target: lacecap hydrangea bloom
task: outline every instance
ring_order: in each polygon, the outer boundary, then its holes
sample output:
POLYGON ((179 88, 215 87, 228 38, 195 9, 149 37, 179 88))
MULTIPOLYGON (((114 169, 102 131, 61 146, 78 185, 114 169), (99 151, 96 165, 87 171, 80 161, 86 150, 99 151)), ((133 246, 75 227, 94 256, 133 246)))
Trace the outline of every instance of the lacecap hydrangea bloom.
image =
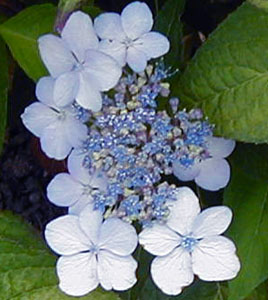
POLYGON ((176 295, 181 293, 183 287, 187 286, 193 282, 195 273, 200 279, 207 281, 217 281, 233 279, 237 274, 240 269, 240 263, 235 253, 236 249, 234 243, 229 239, 221 235, 231 223, 232 215, 231 210, 225 206, 210 207, 200 212, 199 200, 192 191, 188 187, 177 188, 176 196, 177 200, 170 203, 170 214, 166 224, 155 224, 151 227, 144 229, 139 236, 139 241, 147 251, 157 256, 152 262, 151 267, 151 272, 152 278, 156 285, 165 293, 171 295, 176 295))
POLYGON ((180 158, 174 161, 173 166, 173 171, 175 176, 179 179, 183 181, 189 181, 194 180, 196 184, 203 188, 211 191, 215 191, 226 186, 228 184, 230 177, 230 167, 228 163, 224 158, 231 154, 235 147, 235 141, 222 138, 213 137, 211 136, 206 139, 207 146, 206 151, 202 154, 198 160, 193 161, 189 164, 185 165, 183 161, 182 162, 180 158))
POLYGON ((157 32, 151 31, 153 24, 153 16, 148 6, 144 3, 136 1, 125 7, 120 15, 116 13, 104 13, 97 17, 94 22, 94 27, 98 35, 101 39, 99 49, 115 58, 120 65, 123 66, 127 63, 132 70, 136 72, 140 72, 145 70, 148 60, 159 57, 167 53, 170 47, 168 39, 163 35, 157 32))
POLYGON ((76 105, 69 105, 62 107, 58 106, 53 99, 53 93, 55 84, 55 80, 51 77, 43 77, 38 81, 36 88, 36 96, 39 101, 34 103, 27 107, 21 117, 24 124, 34 135, 40 138, 41 148, 48 157, 60 160, 66 158, 71 151, 73 147, 78 147, 87 136, 88 131, 87 126, 84 124, 87 120, 87 114, 83 112, 82 108, 76 105))
POLYGON ((55 85, 53 93, 53 99, 58 106, 64 106, 72 103, 75 99, 82 107, 96 111, 100 110, 102 105, 102 100, 101 91, 107 91, 114 87, 121 75, 121 68, 112 57, 98 51, 99 42, 93 27, 90 17, 84 13, 80 12, 74 12, 67 21, 61 33, 61 37, 55 35, 49 34, 40 37, 38 41, 41 57, 50 74, 55 80, 55 85))
POLYGON ((75 156, 75 152, 71 152, 73 153, 68 157, 68 165, 67 163, 69 173, 63 173, 57 174, 48 186, 47 191, 47 195, 49 200, 54 204, 58 206, 69 206, 69 213, 75 214, 80 212, 86 205, 93 202, 92 195, 94 191, 98 189, 101 191, 105 192, 107 188, 107 179, 105 173, 99 170, 92 170, 91 174, 88 169, 84 168, 82 164, 79 160, 79 156, 75 156))
POLYGON ((47 190, 48 199, 55 205, 68 207, 68 214, 50 222, 46 227, 45 236, 48 244, 60 257, 57 263, 57 271, 60 289, 68 295, 82 296, 95 289, 99 284, 105 289, 126 290, 136 283, 135 271, 138 263, 131 256, 137 245, 138 237, 135 229, 130 223, 139 224, 143 229, 139 236, 140 242, 146 250, 157 256, 152 263, 151 272, 154 282, 165 293, 175 295, 192 282, 195 274, 204 280, 226 280, 235 277, 240 267, 233 243, 221 235, 231 223, 232 213, 227 207, 213 207, 200 212, 199 201, 189 188, 176 186, 181 184, 175 177, 182 181, 194 180, 201 187, 212 191, 225 187, 230 179, 230 168, 226 158, 234 150, 235 142, 213 136, 213 127, 198 108, 190 110, 182 109, 178 98, 169 96, 170 92, 169 79, 174 73, 171 68, 165 66, 162 59, 153 63, 148 60, 164 55, 170 48, 168 39, 160 33, 152 31, 153 23, 152 13, 145 3, 137 1, 125 7, 121 14, 103 13, 93 21, 87 14, 78 11, 71 14, 59 36, 48 34, 39 38, 39 51, 50 75, 39 80, 36 89, 37 101, 26 108, 22 116, 24 125, 40 139, 42 149, 48 157, 61 160, 67 158, 67 171, 56 175, 49 184, 47 190), (165 104, 166 110, 159 110, 159 101, 165 104))
POLYGON ((87 206, 79 216, 69 215, 63 216, 56 219, 47 224, 45 231, 45 237, 48 244, 55 252, 61 256, 57 262, 57 273, 60 281, 59 286, 61 290, 70 295, 75 296, 82 296, 93 290, 100 284, 104 289, 109 290, 113 289, 121 291, 132 287, 136 282, 135 271, 137 267, 137 262, 132 258, 131 254, 135 249, 137 245, 137 235, 134 227, 117 218, 109 218, 103 221, 103 216, 99 211, 93 210, 91 206, 87 206))

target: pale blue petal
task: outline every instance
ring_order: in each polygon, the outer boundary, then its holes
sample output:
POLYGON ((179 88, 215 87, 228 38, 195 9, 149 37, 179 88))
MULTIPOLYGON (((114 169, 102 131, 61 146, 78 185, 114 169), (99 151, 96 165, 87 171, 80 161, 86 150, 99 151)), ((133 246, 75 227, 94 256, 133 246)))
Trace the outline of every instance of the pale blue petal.
POLYGON ((107 91, 114 87, 118 82, 119 78, 121 77, 122 71, 121 67, 118 64, 112 57, 104 53, 98 51, 88 50, 86 56, 85 69, 86 73, 91 77, 91 82, 101 91, 107 91))
POLYGON ((64 256, 60 257, 57 263, 56 270, 57 268, 57 274, 59 278, 59 288, 66 294, 72 296, 83 296, 89 293, 94 290, 98 286, 99 282, 97 274, 97 263, 95 255, 89 252, 85 253, 80 253, 75 255, 69 256, 64 256))
POLYGON ((134 47, 139 50, 145 53, 148 60, 152 58, 157 58, 161 56, 162 56, 168 52, 170 47, 170 44, 167 38, 163 35, 157 32, 150 32, 143 35, 134 42, 134 47))
POLYGON ((121 17, 122 24, 124 31, 130 39, 134 40, 141 36, 145 33, 149 32, 152 28, 153 24, 153 19, 151 11, 147 4, 143 2, 136 1, 131 3, 124 8, 122 12, 121 17))
POLYGON ((132 256, 119 256, 112 253, 104 250, 99 252, 98 259, 98 275, 100 282, 101 286, 106 290, 110 290, 112 289, 120 291, 126 290, 130 288, 135 284, 137 280, 135 274, 137 267, 137 263, 132 256))
POLYGON ((91 18, 86 14, 80 11, 78 11, 71 14, 65 25, 61 34, 62 38, 65 40, 69 47, 74 53, 77 58, 80 62, 83 62, 85 58, 85 54, 88 49, 97 49, 98 45, 98 39, 94 30, 91 18))
POLYGON ((56 36, 51 34, 46 35, 42 36, 38 39, 39 48, 41 57, 44 63, 51 75, 55 78, 64 73, 71 71, 75 63, 75 59, 71 52, 66 45, 62 39, 56 36))
POLYGON ((127 53, 127 57, 126 59, 127 63, 132 70, 137 73, 144 71, 147 65, 147 58, 145 53, 137 49, 133 46, 132 46, 128 48, 127 53))
POLYGON ((216 191, 220 189, 225 187, 228 183, 230 178, 230 167, 228 162, 224 159, 210 158, 212 159, 207 159, 200 163, 200 173, 195 177, 195 181, 201 188, 212 191, 216 191))
POLYGON ((119 41, 123 41, 127 38, 123 30, 121 22, 121 18, 119 14, 115 13, 103 13, 98 16, 94 21, 94 27, 97 34, 101 39, 115 40, 119 41))

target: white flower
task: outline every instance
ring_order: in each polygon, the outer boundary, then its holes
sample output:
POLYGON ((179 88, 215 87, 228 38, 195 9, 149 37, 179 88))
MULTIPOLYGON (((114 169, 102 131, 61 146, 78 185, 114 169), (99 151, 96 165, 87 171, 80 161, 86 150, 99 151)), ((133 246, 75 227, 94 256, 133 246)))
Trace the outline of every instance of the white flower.
POLYGON ((115 58, 122 67, 127 63, 134 72, 142 72, 146 67, 148 59, 160 57, 168 52, 170 46, 167 38, 163 35, 157 32, 151 32, 153 24, 153 19, 152 14, 148 6, 142 2, 136 1, 126 6, 120 15, 116 13, 103 13, 95 19, 94 24, 95 29, 98 35, 102 40, 100 43, 99 49, 115 58))
POLYGON ((71 296, 82 296, 93 290, 100 284, 104 289, 109 290, 113 289, 118 290, 125 290, 133 286, 136 282, 135 271, 137 267, 137 263, 131 255, 137 245, 137 235, 134 227, 117 218, 109 218, 103 222, 102 214, 98 211, 93 211, 91 207, 87 206, 79 216, 71 215, 62 216, 52 221, 46 226, 45 237, 48 244, 52 249, 61 256, 57 262, 56 268, 59 279, 59 286, 62 291, 71 296))
POLYGON ((182 292, 182 288, 192 283, 194 279, 194 273, 201 279, 207 281, 215 281, 228 280, 234 278, 240 269, 240 263, 235 253, 236 249, 232 241, 227 238, 220 235, 228 228, 232 218, 232 212, 228 207, 222 206, 213 207, 206 209, 200 213, 199 200, 191 190, 187 187, 178 188, 177 201, 170 202, 170 214, 166 225, 154 224, 152 227, 144 229, 139 236, 139 241, 147 251, 157 256, 153 261, 151 265, 151 273, 154 283, 165 293, 171 295, 176 295, 182 292))
POLYGON ((77 147, 87 136, 87 126, 77 119, 76 113, 72 106, 62 107, 57 106, 53 100, 53 95, 55 80, 50 77, 44 77, 39 80, 36 89, 36 95, 40 102, 35 102, 26 108, 21 117, 24 124, 33 134, 40 138, 41 147, 48 157, 60 160, 66 158, 73 147, 77 147))
POLYGON ((235 147, 235 141, 222 138, 210 137, 208 140, 208 150, 210 157, 204 160, 199 163, 196 163, 192 166, 187 168, 180 164, 178 160, 173 163, 173 173, 179 180, 186 181, 194 180, 196 184, 205 189, 212 191, 216 191, 224 187, 228 184, 230 177, 230 167, 228 163, 224 158, 225 158, 231 154, 235 147))
POLYGON ((92 191, 97 188, 105 192, 107 185, 107 178, 104 173, 99 170, 97 170, 90 174, 89 170, 83 167, 82 163, 83 157, 76 155, 76 151, 72 151, 72 152, 68 158, 68 169, 70 173, 63 173, 57 174, 49 184, 47 188, 47 195, 49 200, 53 203, 58 206, 69 206, 69 213, 78 215, 82 210, 88 204, 93 202, 92 196, 92 191))
POLYGON ((72 103, 74 99, 83 107, 95 111, 100 111, 102 104, 102 99, 100 91, 107 91, 115 86, 121 75, 122 70, 113 58, 97 50, 99 42, 93 28, 92 22, 89 16, 79 11, 71 15, 64 27, 60 37, 50 34, 40 37, 38 41, 40 53, 43 61, 52 77, 56 79, 54 94, 55 103, 59 106, 64 106, 72 103))

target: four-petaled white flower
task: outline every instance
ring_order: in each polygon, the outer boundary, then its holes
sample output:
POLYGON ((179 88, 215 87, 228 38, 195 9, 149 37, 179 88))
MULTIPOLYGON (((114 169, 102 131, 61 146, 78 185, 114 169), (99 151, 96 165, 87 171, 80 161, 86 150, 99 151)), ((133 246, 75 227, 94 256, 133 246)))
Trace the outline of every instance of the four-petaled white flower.
POLYGON ((98 49, 110 55, 116 59, 121 66, 123 66, 127 63, 132 70, 136 72, 141 72, 146 68, 147 62, 152 58, 156 58, 161 56, 168 52, 170 45, 168 39, 163 35, 157 32, 151 32, 153 24, 153 19, 152 14, 148 6, 142 2, 136 1, 126 6, 120 15, 116 13, 104 13, 97 17, 94 22, 94 26, 97 34, 102 39, 98 49))
POLYGON ((38 41, 40 53, 43 61, 52 77, 56 79, 54 93, 54 101, 59 106, 64 106, 72 103, 74 99, 83 107, 95 111, 99 111, 102 106, 102 100, 101 91, 107 91, 116 85, 121 75, 122 71, 117 62, 111 57, 97 50, 99 42, 94 30, 90 17, 82 12, 74 12, 67 21, 64 27, 60 37, 50 34, 40 37, 38 41))
POLYGON ((48 244, 53 250, 61 256, 57 262, 56 268, 59 279, 59 286, 62 291, 71 296, 82 296, 93 290, 100 284, 104 289, 109 290, 114 289, 119 291, 128 289, 136 283, 135 271, 137 267, 137 263, 131 255, 137 245, 137 235, 134 227, 117 218, 109 218, 104 221, 102 215, 99 211, 95 211, 88 205, 79 216, 71 215, 62 216, 52 221, 46 226, 45 237, 48 244))
POLYGON ((170 203, 170 214, 166 225, 155 224, 151 227, 144 229, 139 236, 139 241, 147 251, 157 256, 153 261, 151 265, 151 272, 152 278, 156 285, 165 293, 171 295, 176 295, 181 293, 183 287, 187 286, 193 282, 195 273, 201 279, 207 281, 215 281, 228 280, 234 278, 240 269, 240 263, 238 258, 235 253, 236 249, 232 241, 221 235, 228 227, 232 218, 232 212, 228 207, 222 206, 213 207, 206 209, 200 213, 199 200, 192 191, 187 187, 178 188, 177 200, 170 203))
POLYGON ((196 184, 205 189, 212 191, 216 191, 224 187, 228 184, 230 177, 230 167, 228 163, 224 158, 225 158, 231 154, 235 147, 235 141, 222 138, 210 137, 208 140, 208 152, 210 156, 209 158, 205 159, 199 163, 196 163, 192 166, 187 168, 180 164, 179 160, 176 160, 173 164, 173 172, 175 176, 179 179, 183 181, 187 181, 194 180, 196 184))
POLYGON ((21 117, 24 124, 27 128, 30 131, 35 135, 40 138, 41 147, 42 149, 48 157, 61 160, 67 157, 73 147, 78 147, 83 140, 87 137, 87 126, 77 119, 76 114, 72 106, 61 107, 57 106, 53 100, 53 95, 55 80, 51 77, 44 77, 39 80, 36 89, 36 94, 37 98, 41 102, 35 102, 27 107, 21 117))
POLYGON ((53 203, 58 206, 69 206, 69 213, 78 215, 82 211, 84 207, 93 202, 92 195, 93 190, 97 188, 105 192, 107 185, 107 178, 105 174, 99 170, 91 171, 94 173, 90 174, 89 170, 83 167, 82 163, 83 157, 75 154, 77 153, 74 151, 72 151, 68 158, 68 167, 69 173, 63 173, 57 174, 49 184, 47 188, 47 195, 49 200, 53 203))

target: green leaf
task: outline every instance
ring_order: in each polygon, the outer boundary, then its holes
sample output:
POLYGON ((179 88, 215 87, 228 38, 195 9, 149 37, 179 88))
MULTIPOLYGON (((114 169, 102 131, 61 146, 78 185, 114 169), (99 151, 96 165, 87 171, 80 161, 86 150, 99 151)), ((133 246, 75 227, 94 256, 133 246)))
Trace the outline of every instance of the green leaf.
MULTIPOLYGON (((239 164, 235 161, 232 165, 232 179, 224 194, 224 203, 232 209, 234 217, 231 227, 228 234, 234 241, 237 247, 242 266, 241 270, 237 278, 229 282, 229 295, 228 300, 241 300, 248 296, 255 288, 268 278, 268 236, 267 232, 268 224, 268 208, 267 204, 268 196, 268 185, 267 180, 262 179, 252 176, 247 172, 241 170, 239 164)), ((248 156, 248 161, 252 158, 248 156)), ((262 161, 261 157, 258 158, 262 161)))
POLYGON ((151 299, 158 300, 169 300, 170 296, 166 295, 159 290, 153 282, 150 277, 148 277, 144 285, 140 291, 140 294, 138 299, 143 300, 151 299))
MULTIPOLYGON (((57 284, 57 278, 55 272, 55 267, 56 257, 51 254, 46 247, 43 242, 36 234, 30 226, 17 217, 8 212, 2 212, 0 215, 0 290, 1 300, 34 300, 38 299, 47 300, 66 300, 75 298, 67 296, 58 289, 57 284)), ((99 289, 91 293, 87 296, 77 298, 79 299, 92 300, 117 300, 120 298, 112 292, 104 292, 99 289)))
POLYGON ((268 5, 267 1, 259 0, 249 0, 247 1, 259 8, 263 9, 268 10, 268 5))
POLYGON ((0 55, 1 59, 0 70, 0 153, 2 150, 5 137, 6 124, 7 120, 7 106, 8 86, 8 62, 7 51, 5 45, 3 41, 0 36, 0 55))
POLYGON ((184 104, 190 107, 201 107, 212 123, 216 124, 216 134, 246 142, 268 142, 268 90, 267 86, 268 76, 268 11, 263 7, 268 7, 267 1, 250 0, 252 3, 246 2, 227 18, 211 35, 199 50, 177 83, 175 90, 184 104))
POLYGON ((154 284, 149 277, 143 288, 139 299, 142 300, 152 299, 157 300, 214 300, 221 300, 225 299, 223 295, 223 288, 217 283, 207 282, 196 280, 193 284, 189 286, 184 288, 182 293, 177 296, 170 296, 166 295, 159 290, 154 284))
POLYGON ((7 21, 0 26, 0 33, 7 44, 14 58, 29 77, 36 81, 41 77, 46 75, 47 72, 40 58, 37 43, 37 39, 42 35, 53 31, 53 25, 56 13, 56 8, 50 4, 46 4, 42 5, 37 5, 29 7, 7 21))
POLYGON ((267 300, 268 298, 268 292, 267 281, 256 288, 245 300, 267 300))
POLYGON ((154 30, 161 32, 169 38, 171 46, 169 53, 165 57, 165 63, 173 67, 180 67, 182 63, 182 46, 183 26, 180 18, 184 10, 185 0, 167 0, 164 4, 157 16, 154 28, 154 30))
POLYGON ((99 7, 91 5, 85 5, 81 7, 81 10, 89 15, 92 19, 96 17, 103 12, 99 7))
POLYGON ((234 152, 232 155, 232 159, 235 163, 237 168, 246 173, 250 176, 256 179, 264 180, 268 180, 268 145, 266 144, 258 145, 250 144, 238 143, 234 152))
POLYGON ((177 297, 177 299, 175 300, 197 300, 195 299, 202 300, 219 300, 223 299, 223 294, 221 286, 219 284, 212 282, 206 282, 198 280, 192 285, 184 290, 181 296, 177 297))

